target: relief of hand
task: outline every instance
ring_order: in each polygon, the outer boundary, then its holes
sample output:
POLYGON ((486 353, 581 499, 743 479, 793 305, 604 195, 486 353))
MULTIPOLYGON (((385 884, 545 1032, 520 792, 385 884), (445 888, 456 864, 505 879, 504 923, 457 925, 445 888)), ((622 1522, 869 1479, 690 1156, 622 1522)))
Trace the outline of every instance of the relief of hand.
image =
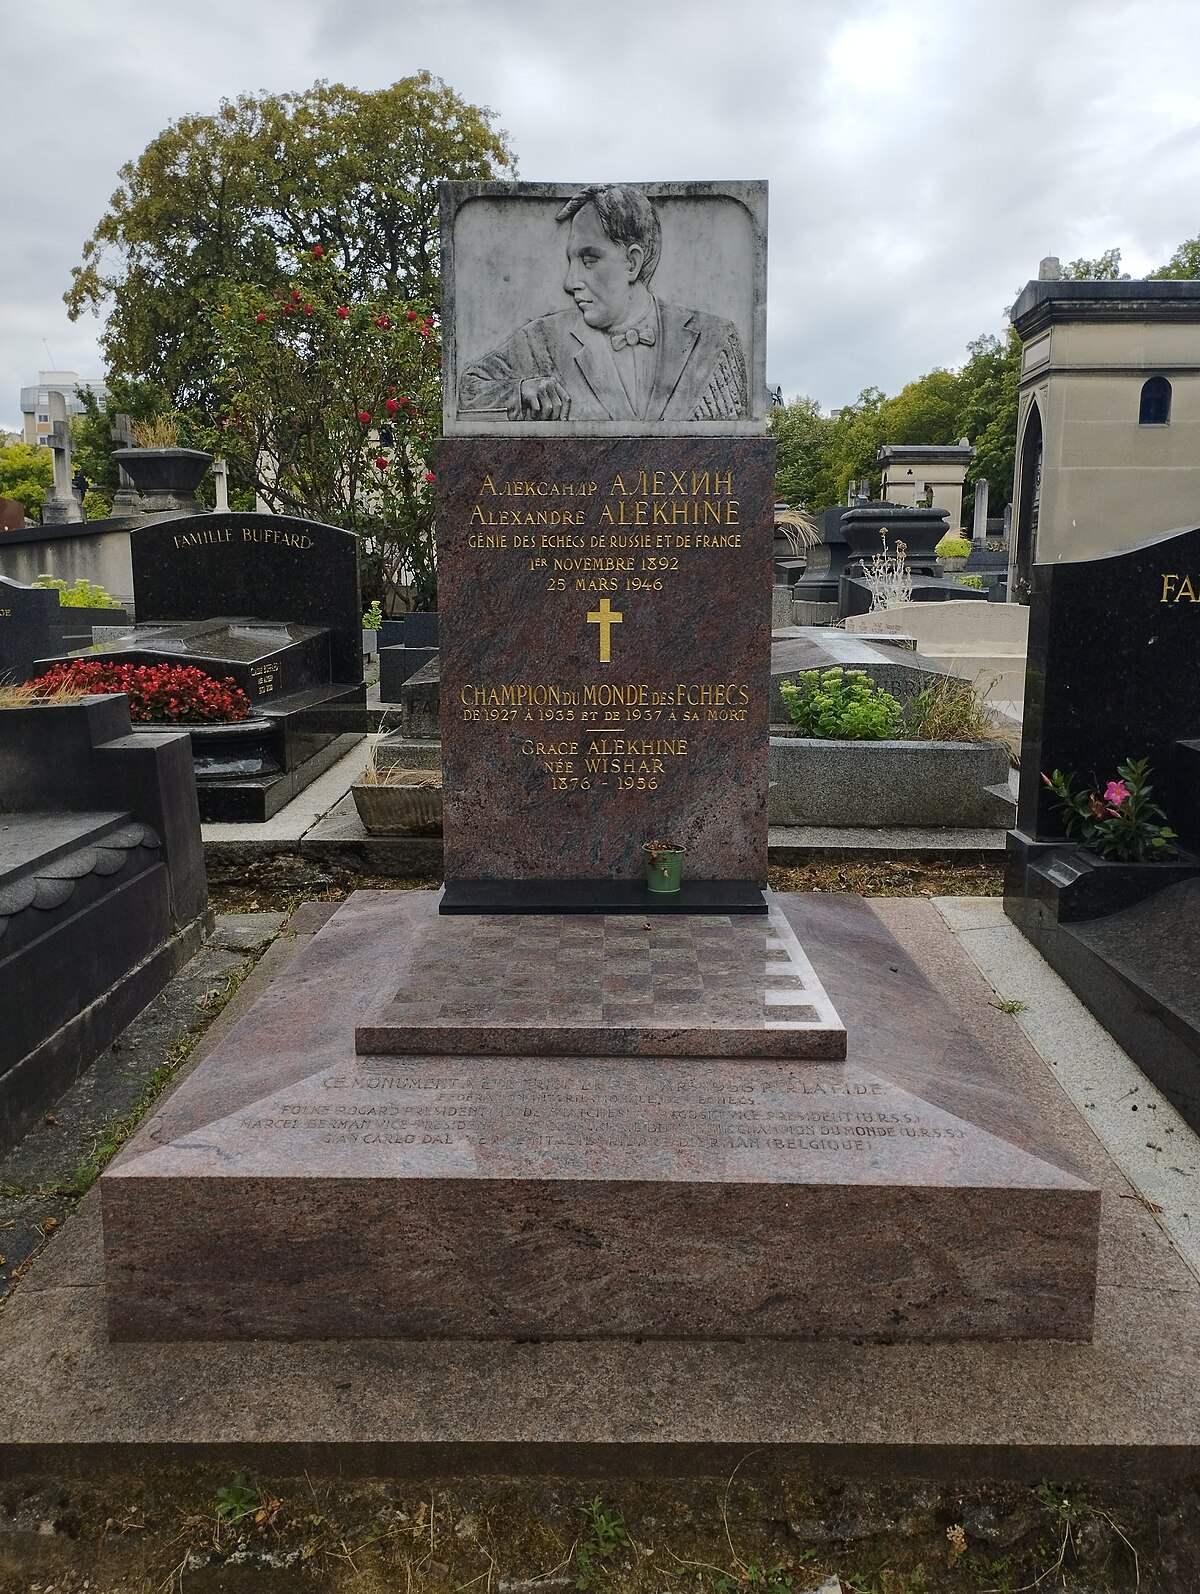
POLYGON ((565 420, 569 418, 571 402, 570 395, 556 376, 551 375, 523 380, 520 385, 520 415, 509 412, 509 419, 556 420, 565 420))

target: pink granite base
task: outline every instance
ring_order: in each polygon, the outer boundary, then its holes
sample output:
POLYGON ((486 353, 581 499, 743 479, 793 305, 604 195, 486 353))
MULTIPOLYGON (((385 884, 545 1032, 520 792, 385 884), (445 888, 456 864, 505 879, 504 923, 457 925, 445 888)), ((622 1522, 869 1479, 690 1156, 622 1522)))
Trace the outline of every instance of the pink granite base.
MULTIPOLYGON (((982 1084, 937 1038, 915 1053, 887 1036, 853 1038, 849 1063, 630 1057, 355 1056, 354 1021, 396 983, 395 940, 401 894, 363 893, 351 898, 102 1178, 109 1327, 114 1339, 709 1337, 925 1339, 1089 1338, 1094 1302, 1099 1193, 1056 1157, 1020 1102, 982 1084), (908 1071, 889 1078, 889 1055, 908 1071)), ((869 940, 847 904, 823 907, 826 947, 804 938, 818 968, 857 955, 861 976, 895 978, 904 956, 884 932, 869 940)), ((898 1001, 895 1020, 916 1034, 937 1017, 919 986, 898 1001)))
POLYGON ((404 911, 405 955, 399 982, 355 1028, 355 1049, 366 1055, 474 1054, 842 1059, 846 1054, 846 1031, 781 907, 774 903, 765 916, 580 914, 440 916, 435 893, 411 895, 404 911))

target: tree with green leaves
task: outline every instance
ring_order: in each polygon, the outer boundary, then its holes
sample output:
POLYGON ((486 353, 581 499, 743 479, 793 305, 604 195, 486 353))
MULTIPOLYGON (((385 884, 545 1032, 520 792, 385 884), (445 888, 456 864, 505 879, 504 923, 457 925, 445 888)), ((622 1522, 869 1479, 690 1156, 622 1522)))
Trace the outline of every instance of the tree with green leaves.
POLYGON ((364 539, 364 592, 393 610, 403 588, 418 609, 436 607, 432 441, 437 428, 441 389, 439 343, 433 305, 416 298, 356 297, 352 271, 319 243, 298 257, 292 278, 276 290, 249 284, 228 285, 214 313, 217 371, 227 399, 219 430, 221 450, 276 511, 307 516, 354 531, 364 539))
POLYGON ((832 447, 832 424, 830 418, 822 414, 819 402, 801 395, 784 405, 776 405, 770 412, 769 427, 777 448, 776 493, 786 503, 812 511, 837 499, 836 482, 831 469, 832 447))
POLYGON ((490 110, 471 105, 426 71, 372 93, 322 81, 306 92, 224 100, 215 115, 185 115, 154 139, 139 158, 121 168, 119 186, 87 243, 65 299, 72 320, 89 309, 108 315, 101 341, 109 373, 156 383, 177 411, 215 412, 212 314, 230 283, 252 284, 270 295, 288 280, 297 254, 319 242, 337 255, 354 299, 416 300, 437 307, 439 290, 438 182, 443 179, 487 179, 515 172, 515 159, 490 110))
POLYGON ((1166 264, 1147 274, 1149 278, 1158 280, 1169 279, 1200 279, 1200 236, 1186 240, 1180 244, 1166 264))
POLYGON ((0 496, 16 500, 24 506, 26 517, 39 522, 47 493, 53 482, 53 459, 49 448, 20 442, 0 448, 0 496))
POLYGON ((1120 271, 1121 251, 1117 248, 1110 248, 1094 259, 1080 258, 1070 262, 1062 268, 1062 279, 1067 280, 1130 281, 1130 273, 1120 271))

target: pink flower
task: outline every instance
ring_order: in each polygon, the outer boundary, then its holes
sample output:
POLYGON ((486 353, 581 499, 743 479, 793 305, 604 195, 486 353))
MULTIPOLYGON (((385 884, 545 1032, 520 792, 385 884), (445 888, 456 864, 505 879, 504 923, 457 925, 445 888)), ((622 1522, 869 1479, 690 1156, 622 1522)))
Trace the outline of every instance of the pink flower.
POLYGON ((324 253, 324 249, 322 245, 318 244, 313 247, 312 252, 313 258, 318 259, 322 258, 324 253))
POLYGON ((1118 780, 1108 782, 1104 792, 1104 801, 1115 808, 1120 806, 1130 797, 1131 793, 1123 781, 1118 780))

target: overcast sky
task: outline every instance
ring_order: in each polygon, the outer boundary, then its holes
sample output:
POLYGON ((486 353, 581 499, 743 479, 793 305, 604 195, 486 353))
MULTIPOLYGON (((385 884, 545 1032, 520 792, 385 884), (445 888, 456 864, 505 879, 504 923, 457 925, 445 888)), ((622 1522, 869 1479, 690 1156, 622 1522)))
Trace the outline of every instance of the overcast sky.
POLYGON ((1069 259, 1117 246, 1135 276, 1165 261, 1179 242, 1200 232, 1200 0, 603 0, 388 0, 353 8, 337 0, 180 0, 0 0, 0 109, 3 143, 0 239, 0 424, 19 424, 19 388, 50 366, 101 376, 96 321, 69 322, 60 296, 116 184, 116 172, 172 120, 243 92, 303 90, 321 77, 371 90, 426 67, 471 101, 494 108, 515 149, 521 178, 554 181, 767 178, 770 184, 768 380, 837 407, 872 383, 890 392, 935 366, 960 364, 969 338, 1004 327, 1004 310, 1046 253, 1069 259))

